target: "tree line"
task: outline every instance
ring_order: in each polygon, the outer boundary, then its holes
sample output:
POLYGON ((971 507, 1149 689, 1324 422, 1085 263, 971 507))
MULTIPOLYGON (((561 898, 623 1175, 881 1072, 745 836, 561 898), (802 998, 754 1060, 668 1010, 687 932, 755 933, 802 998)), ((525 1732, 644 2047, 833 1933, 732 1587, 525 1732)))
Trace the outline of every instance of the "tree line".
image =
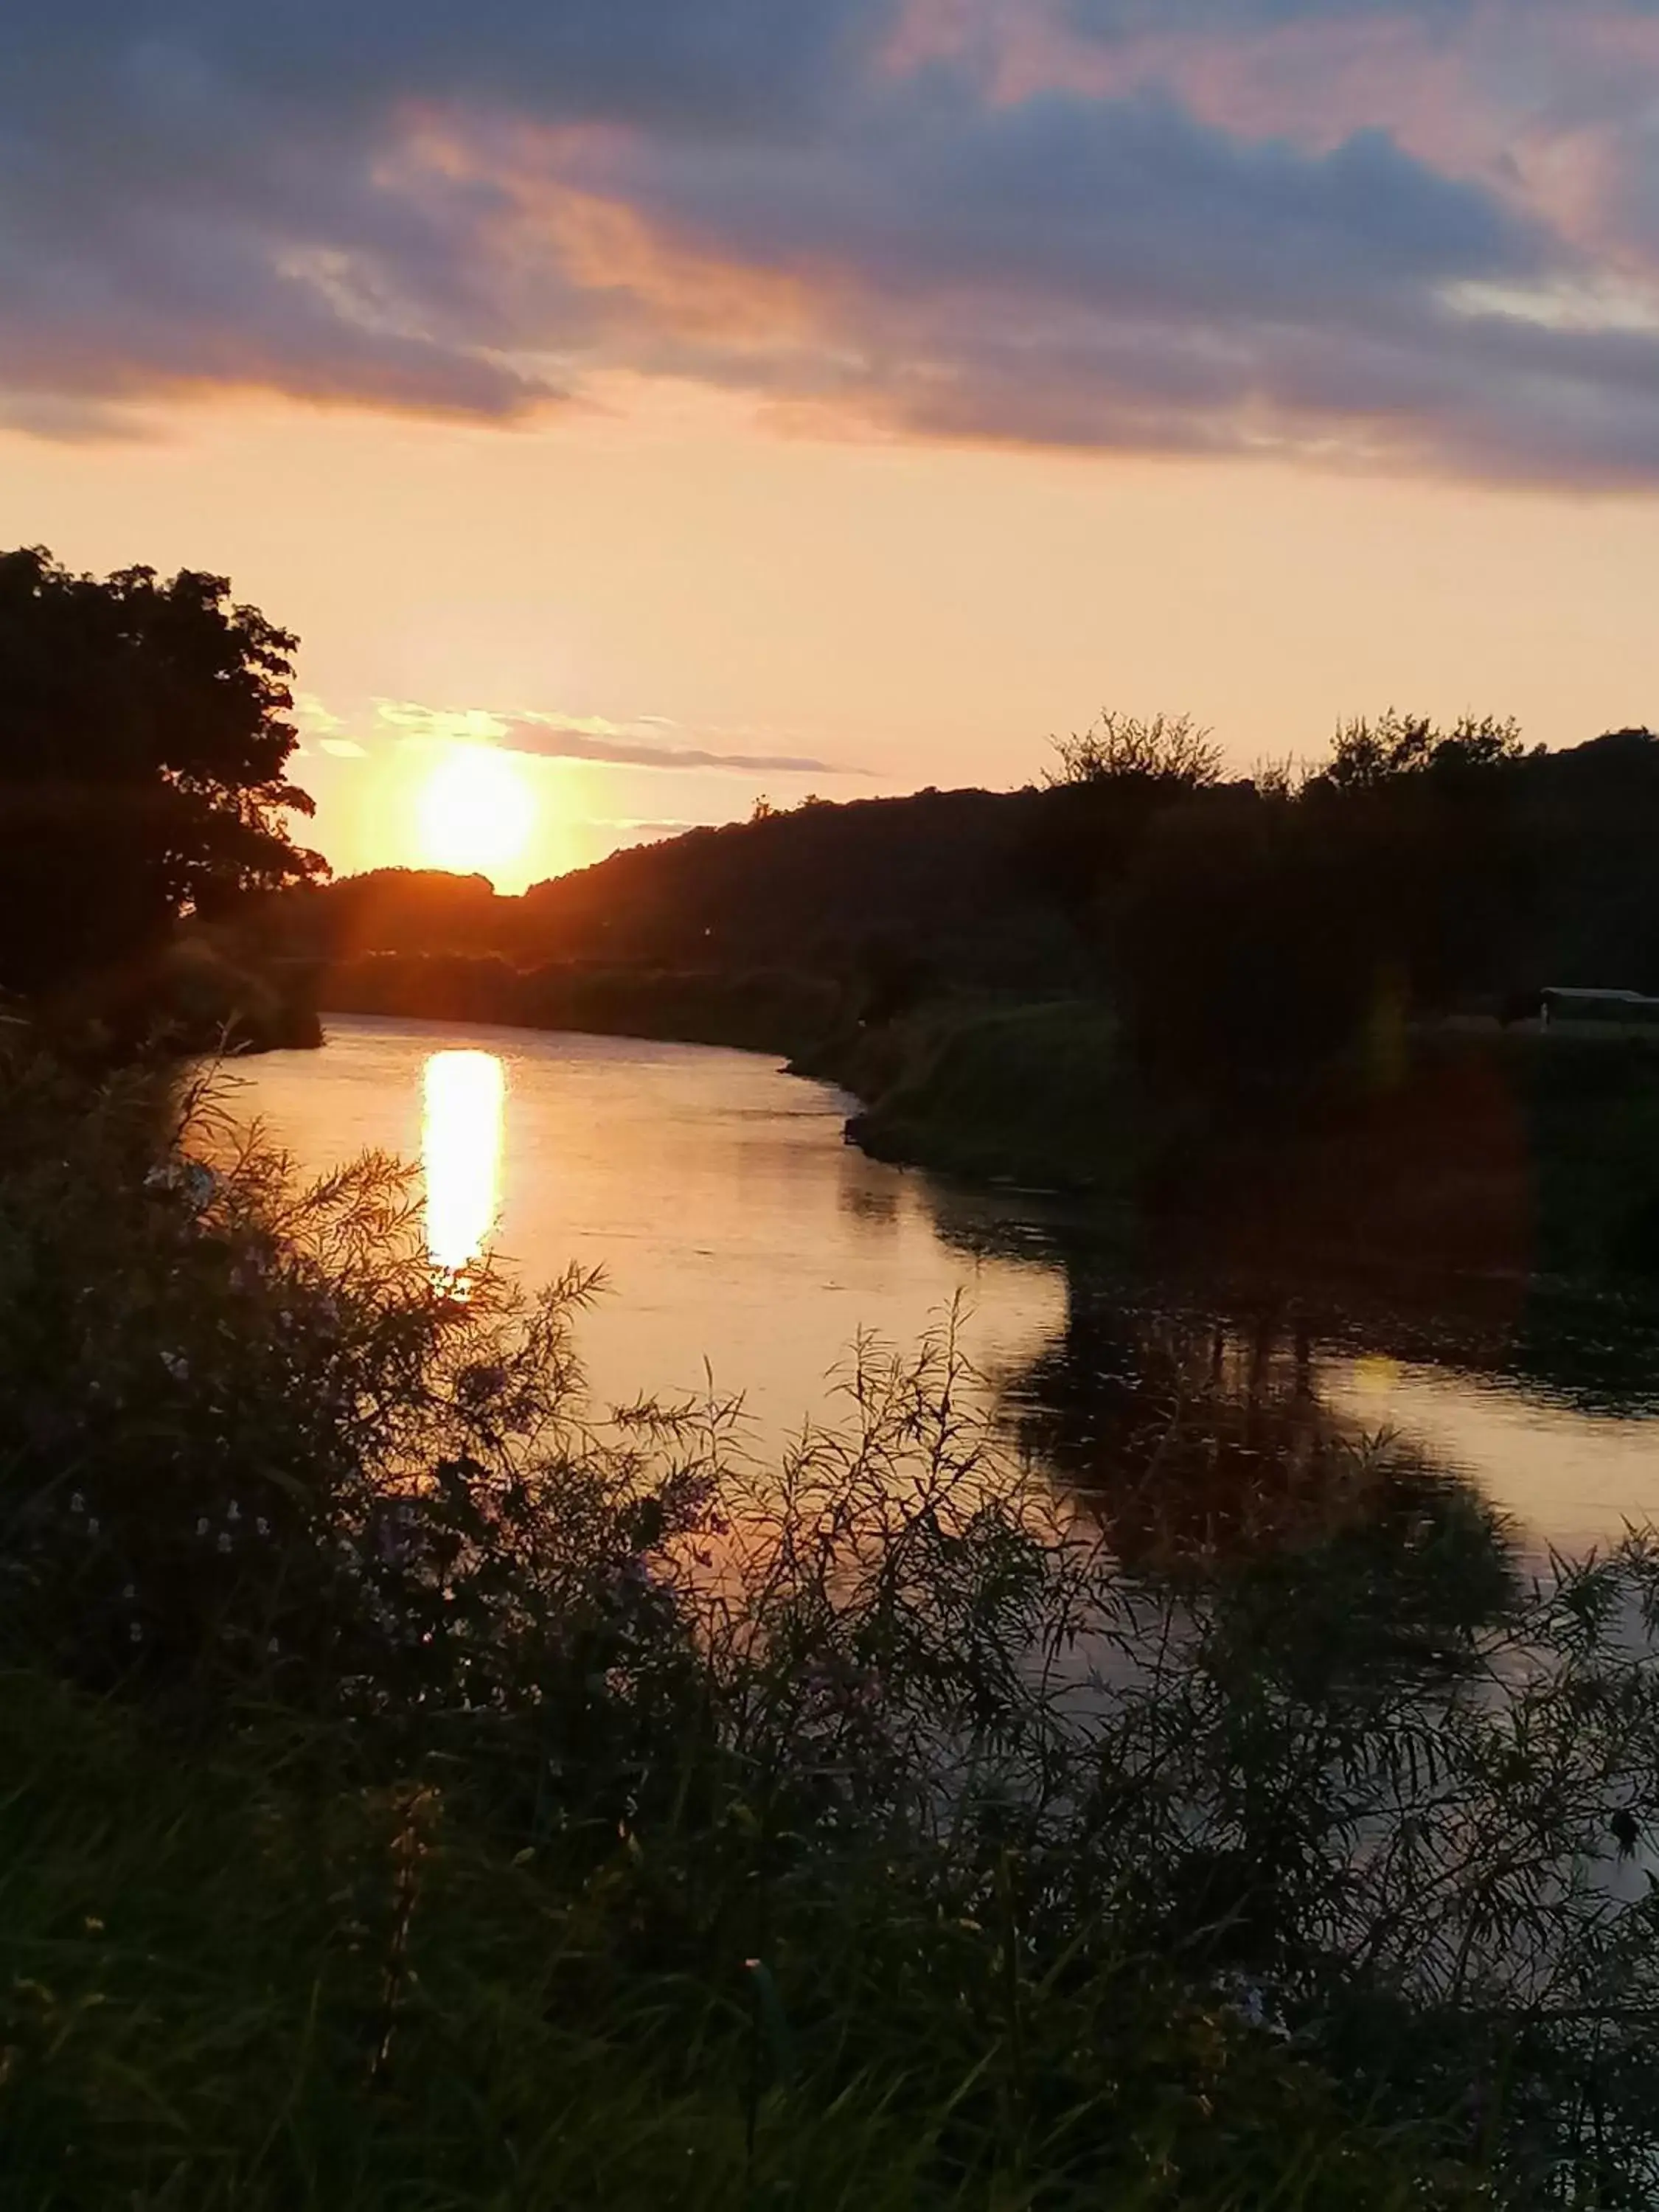
POLYGON ((1401 1018, 1461 1009, 1522 1011, 1546 984, 1659 988, 1659 738, 1628 727, 1555 752, 1527 744, 1512 720, 1468 715, 1448 726, 1397 710, 1341 724, 1325 759, 1230 775, 1212 737, 1187 717, 1105 714, 1055 744, 1050 772, 1019 791, 926 790, 904 798, 757 808, 750 820, 636 848, 504 899, 483 878, 394 869, 328 884, 326 865, 292 834, 313 803, 292 781, 294 638, 209 573, 76 574, 37 546, 0 556, 0 990, 36 1004, 146 968, 185 933, 243 965, 317 969, 375 953, 489 957, 514 971, 564 964, 700 974, 782 969, 837 988, 860 1022, 879 1023, 939 991, 1091 992, 1112 1000, 1146 1073, 1176 1083, 1234 1084, 1304 1069, 1401 1018))

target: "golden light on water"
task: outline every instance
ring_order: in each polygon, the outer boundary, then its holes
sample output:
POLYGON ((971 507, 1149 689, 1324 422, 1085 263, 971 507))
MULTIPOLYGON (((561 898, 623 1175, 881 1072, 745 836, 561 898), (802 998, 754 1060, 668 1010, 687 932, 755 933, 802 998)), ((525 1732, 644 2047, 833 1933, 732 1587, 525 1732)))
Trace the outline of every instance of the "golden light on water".
POLYGON ((500 1206, 506 1078, 500 1059, 476 1049, 434 1053, 425 1061, 422 1076, 422 1157, 425 1182, 425 1216, 428 1246, 434 1265, 448 1276, 459 1275, 479 1255, 495 1223, 500 1206))
POLYGON ((534 793, 522 763, 511 753, 484 744, 465 744, 447 749, 430 770, 420 791, 418 803, 420 834, 423 857, 430 865, 462 872, 506 870, 524 853, 535 825, 537 809, 534 793))

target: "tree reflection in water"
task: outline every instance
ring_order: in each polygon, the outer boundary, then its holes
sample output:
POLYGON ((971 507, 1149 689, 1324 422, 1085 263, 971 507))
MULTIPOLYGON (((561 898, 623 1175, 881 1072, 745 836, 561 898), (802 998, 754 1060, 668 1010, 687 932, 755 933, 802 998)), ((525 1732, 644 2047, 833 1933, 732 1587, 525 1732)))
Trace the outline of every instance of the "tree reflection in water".
POLYGON ((1067 1326, 1035 1360, 1002 1381, 1003 1412, 1024 1454, 1049 1472, 1102 1529, 1125 1566, 1158 1583, 1197 1591, 1230 1614, 1243 1640, 1307 1687, 1336 1672, 1459 1668, 1480 1630, 1503 1612, 1517 1588, 1511 1539, 1504 1520, 1468 1479, 1389 1436, 1366 1436, 1322 1400, 1310 1328, 1292 1310, 1265 1304, 1242 1318, 1139 1305, 1073 1274, 1067 1326))

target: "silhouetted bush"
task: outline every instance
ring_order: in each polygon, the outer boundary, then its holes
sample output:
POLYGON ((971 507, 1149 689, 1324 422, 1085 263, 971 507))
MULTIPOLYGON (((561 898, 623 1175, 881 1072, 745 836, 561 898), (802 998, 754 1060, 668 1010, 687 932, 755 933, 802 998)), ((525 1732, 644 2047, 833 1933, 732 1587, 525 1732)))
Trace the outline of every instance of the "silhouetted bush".
POLYGON ((1108 784, 1124 788, 1154 788, 1172 798, 1212 787, 1221 781, 1222 753, 1209 731, 1198 726, 1190 716, 1157 714, 1147 720, 1105 710, 1088 730, 1051 741, 1060 765, 1044 777, 1049 788, 1108 784))

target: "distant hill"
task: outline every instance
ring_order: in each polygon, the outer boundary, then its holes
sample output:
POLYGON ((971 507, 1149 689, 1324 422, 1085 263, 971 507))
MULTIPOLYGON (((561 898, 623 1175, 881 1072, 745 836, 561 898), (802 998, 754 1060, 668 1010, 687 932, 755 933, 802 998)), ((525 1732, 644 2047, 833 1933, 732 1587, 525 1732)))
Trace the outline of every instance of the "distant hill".
POLYGON ((1551 983, 1659 989, 1659 738, 1626 729, 1556 753, 1509 748, 1482 766, 1454 736, 1425 767, 1346 783, 1329 768, 1292 792, 1244 781, 1183 788, 1154 775, 1118 776, 1001 793, 974 788, 799 807, 621 851, 598 864, 503 898, 483 878, 392 869, 287 892, 247 914, 243 948, 334 968, 377 954, 494 960, 517 970, 578 967, 710 975, 781 971, 908 1000, 937 986, 1040 993, 1139 984, 1144 1002, 1166 990, 1166 954, 1180 954, 1185 992, 1209 963, 1237 977, 1221 988, 1255 1000, 1300 962, 1316 994, 1330 966, 1395 966, 1425 1008, 1496 999, 1551 983), (1233 957, 1255 940, 1254 963, 1233 957))
POLYGON ((335 962, 375 952, 496 954, 521 966, 566 961, 692 969, 763 964, 839 975, 897 945, 945 977, 1021 985, 1074 962, 1076 949, 1032 859, 1042 822, 1057 810, 1055 793, 969 789, 800 807, 621 851, 587 868, 536 884, 518 898, 496 896, 484 878, 384 869, 267 904, 258 926, 270 951, 335 962))

